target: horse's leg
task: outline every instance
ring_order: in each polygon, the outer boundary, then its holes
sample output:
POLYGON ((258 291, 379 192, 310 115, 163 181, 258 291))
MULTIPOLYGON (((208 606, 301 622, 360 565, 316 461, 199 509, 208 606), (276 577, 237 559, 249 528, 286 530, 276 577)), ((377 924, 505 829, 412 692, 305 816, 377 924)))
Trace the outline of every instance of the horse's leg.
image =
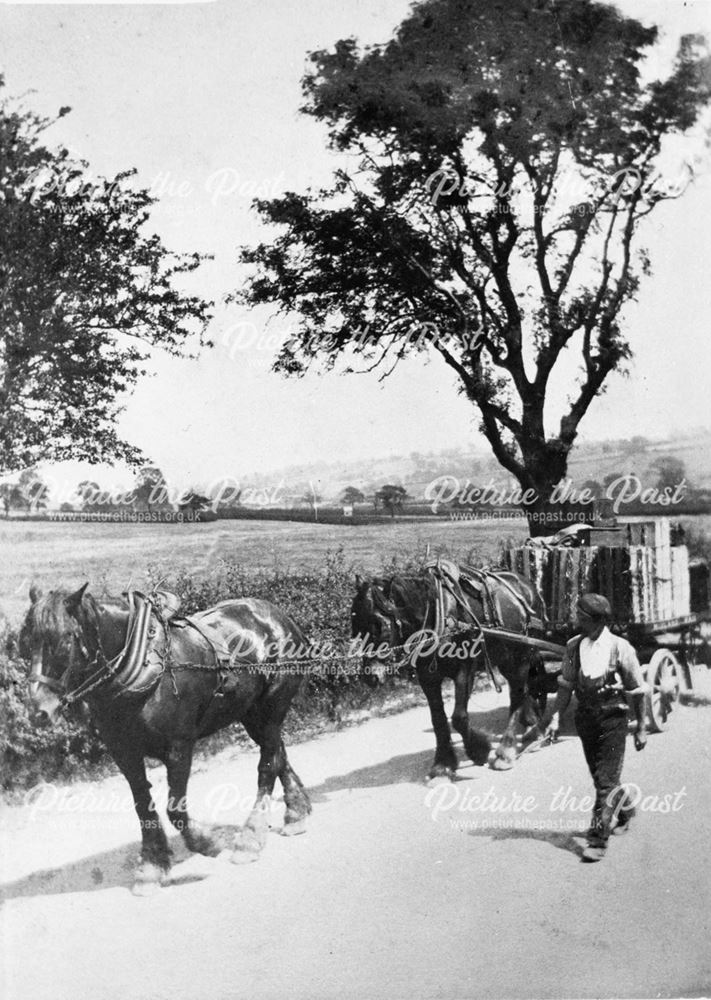
MULTIPOLYGON (((285 814, 283 834, 291 836, 303 833, 305 829, 305 818, 312 812, 312 808, 309 797, 299 776, 293 769, 288 759, 286 749, 282 739, 280 756, 281 768, 277 775, 283 787, 286 810, 285 814)), ((260 747, 264 740, 263 726, 259 712, 252 710, 242 721, 249 735, 260 747)))
POLYGON ((305 820, 312 810, 310 799, 299 777, 290 765, 285 748, 282 742, 283 760, 282 769, 278 775, 283 788, 286 807, 283 832, 284 836, 292 836, 305 832, 305 820))
POLYGON ((512 660, 512 655, 507 651, 505 658, 505 673, 509 686, 510 703, 508 723, 494 757, 492 767, 497 770, 503 770, 511 768, 516 757, 516 734, 521 718, 525 700, 526 690, 526 675, 529 667, 526 662, 522 668, 517 669, 512 660))
POLYGON ((128 782, 132 791, 135 809, 141 826, 142 840, 141 861, 135 875, 135 881, 132 892, 136 895, 150 895, 165 879, 171 867, 171 854, 166 836, 151 796, 151 786, 146 775, 143 756, 134 744, 127 742, 126 738, 119 740, 102 731, 102 735, 117 765, 128 782))
POLYGON ((187 806, 187 786, 190 774, 193 752, 193 742, 188 740, 180 740, 171 744, 165 762, 167 771, 169 796, 167 813, 171 823, 181 834, 188 849, 192 852, 215 857, 226 845, 217 841, 211 837, 209 828, 197 823, 189 817, 187 806))
POLYGON ((534 739, 540 739, 543 735, 543 722, 545 710, 545 669, 539 655, 535 653, 521 668, 520 682, 523 688, 519 709, 518 722, 523 728, 521 739, 524 745, 534 739))
POLYGON ((444 707, 441 688, 442 681, 435 664, 431 663, 427 665, 418 665, 417 671, 419 680, 428 702, 436 740, 436 749, 434 761, 428 775, 429 780, 439 777, 445 777, 452 779, 457 767, 457 756, 452 744, 449 724, 444 707))
POLYGON ((453 728, 460 734, 468 757, 476 764, 485 764, 488 758, 491 747, 489 740, 484 733, 471 727, 469 722, 468 705, 473 685, 474 673, 474 664, 470 662, 459 669, 454 678, 455 690, 455 706, 451 719, 453 728))
POLYGON ((547 696, 547 679, 544 662, 540 654, 534 652, 530 657, 528 669, 526 673, 526 684, 524 700, 522 711, 522 721, 527 728, 521 737, 524 742, 542 737, 544 733, 544 724, 547 696))
POLYGON ((242 863, 256 860, 266 842, 269 825, 269 813, 274 785, 277 777, 285 773, 286 757, 281 735, 281 726, 293 696, 277 687, 246 714, 242 721, 249 734, 260 746, 260 757, 258 767, 258 788, 255 803, 245 824, 236 839, 231 860, 235 863, 242 863))

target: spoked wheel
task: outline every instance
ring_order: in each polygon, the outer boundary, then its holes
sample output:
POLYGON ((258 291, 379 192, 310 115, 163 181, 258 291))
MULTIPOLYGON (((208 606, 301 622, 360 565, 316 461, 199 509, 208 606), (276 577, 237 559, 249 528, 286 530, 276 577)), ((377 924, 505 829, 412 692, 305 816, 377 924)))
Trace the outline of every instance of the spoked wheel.
POLYGON ((666 649, 660 649, 655 651, 646 669, 646 677, 649 689, 646 699, 646 712, 652 732, 660 732, 667 729, 672 711, 679 700, 681 677, 681 667, 674 653, 666 649))

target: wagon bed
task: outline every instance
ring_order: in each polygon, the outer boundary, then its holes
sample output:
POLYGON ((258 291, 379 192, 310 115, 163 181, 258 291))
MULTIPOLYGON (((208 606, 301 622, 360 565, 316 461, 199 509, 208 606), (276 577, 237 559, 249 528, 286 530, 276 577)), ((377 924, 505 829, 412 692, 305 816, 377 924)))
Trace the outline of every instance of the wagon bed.
MULTIPOLYGON (((704 567, 706 586, 698 590, 698 564, 693 567, 685 546, 675 541, 668 517, 654 520, 604 527, 604 545, 594 545, 595 527, 579 546, 533 544, 506 551, 508 568, 528 578, 540 592, 550 621, 545 634, 517 637, 519 642, 542 653, 549 690, 556 684, 566 641, 576 633, 575 610, 580 594, 592 591, 606 595, 613 609, 611 629, 629 640, 637 652, 649 690, 646 710, 651 731, 665 730, 680 696, 681 687, 692 688, 692 671, 702 647, 709 648, 702 633, 702 623, 710 621, 708 567, 704 567)), ((506 635, 511 642, 517 642, 515 635, 506 635)))

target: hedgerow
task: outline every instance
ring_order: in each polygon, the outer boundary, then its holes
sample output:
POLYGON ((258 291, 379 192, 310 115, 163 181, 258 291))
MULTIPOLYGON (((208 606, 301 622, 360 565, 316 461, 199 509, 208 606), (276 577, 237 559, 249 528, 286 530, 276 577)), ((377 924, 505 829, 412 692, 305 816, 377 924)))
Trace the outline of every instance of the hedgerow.
MULTIPOLYGON (((248 596, 267 599, 287 612, 316 647, 330 641, 335 649, 343 648, 349 639, 350 607, 354 591, 354 574, 341 549, 328 554, 319 570, 287 571, 276 566, 266 570, 247 569, 234 562, 223 561, 209 579, 197 579, 184 572, 167 579, 149 567, 148 576, 152 584, 176 593, 182 601, 181 613, 190 614, 226 600, 248 596)), ((112 764, 85 710, 81 706, 50 728, 38 728, 32 721, 28 704, 27 666, 20 658, 15 631, 8 630, 0 641, 0 759, 2 763, 2 790, 6 793, 27 789, 40 781, 69 780, 107 770, 112 764)), ((352 672, 356 663, 330 660, 311 666, 311 670, 289 714, 285 728, 287 738, 293 740, 323 728, 341 724, 348 714, 380 705, 396 696, 409 703, 419 696, 408 678, 391 675, 375 688, 362 676, 352 672)), ((240 727, 232 726, 199 745, 209 753, 230 743, 247 741, 240 727)), ((387 570, 415 568, 391 564, 387 570)))

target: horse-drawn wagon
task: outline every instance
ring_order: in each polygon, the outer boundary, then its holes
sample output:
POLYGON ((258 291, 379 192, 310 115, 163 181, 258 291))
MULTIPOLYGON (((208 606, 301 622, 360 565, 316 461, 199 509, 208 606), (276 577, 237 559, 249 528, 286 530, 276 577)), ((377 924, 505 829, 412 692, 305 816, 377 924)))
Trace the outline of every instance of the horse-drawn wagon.
POLYGON ((611 629, 626 636, 636 649, 648 683, 647 712, 651 731, 665 730, 680 695, 682 681, 690 688, 694 663, 711 650, 701 630, 710 628, 708 566, 691 563, 680 532, 672 533, 668 519, 639 520, 574 528, 548 539, 531 539, 524 547, 507 549, 504 570, 482 570, 438 559, 421 572, 359 581, 351 612, 352 631, 371 651, 370 660, 399 658, 398 668, 406 665, 413 670, 428 700, 436 739, 436 753, 429 777, 450 776, 458 765, 440 689, 446 678, 453 680, 455 701, 451 721, 472 761, 481 764, 488 759, 497 770, 513 766, 520 727, 523 746, 541 742, 547 694, 556 689, 566 642, 577 632, 577 603, 582 594, 593 591, 608 597, 612 610, 611 629), (505 679, 510 693, 509 721, 491 759, 488 735, 473 728, 467 710, 475 672, 485 668, 499 691, 505 679))
POLYGON ((682 531, 673 528, 668 518, 629 518, 624 521, 568 528, 549 540, 532 539, 523 547, 506 550, 507 567, 528 579, 541 595, 547 612, 547 638, 553 647, 542 650, 548 677, 556 678, 567 639, 575 632, 575 608, 582 593, 593 591, 608 597, 612 610, 611 629, 627 638, 635 648, 648 685, 647 708, 648 724, 653 733, 666 729, 683 686, 692 689, 694 665, 705 660, 710 650, 707 639, 711 629, 711 614, 709 610, 709 566, 702 560, 690 560, 682 531))

